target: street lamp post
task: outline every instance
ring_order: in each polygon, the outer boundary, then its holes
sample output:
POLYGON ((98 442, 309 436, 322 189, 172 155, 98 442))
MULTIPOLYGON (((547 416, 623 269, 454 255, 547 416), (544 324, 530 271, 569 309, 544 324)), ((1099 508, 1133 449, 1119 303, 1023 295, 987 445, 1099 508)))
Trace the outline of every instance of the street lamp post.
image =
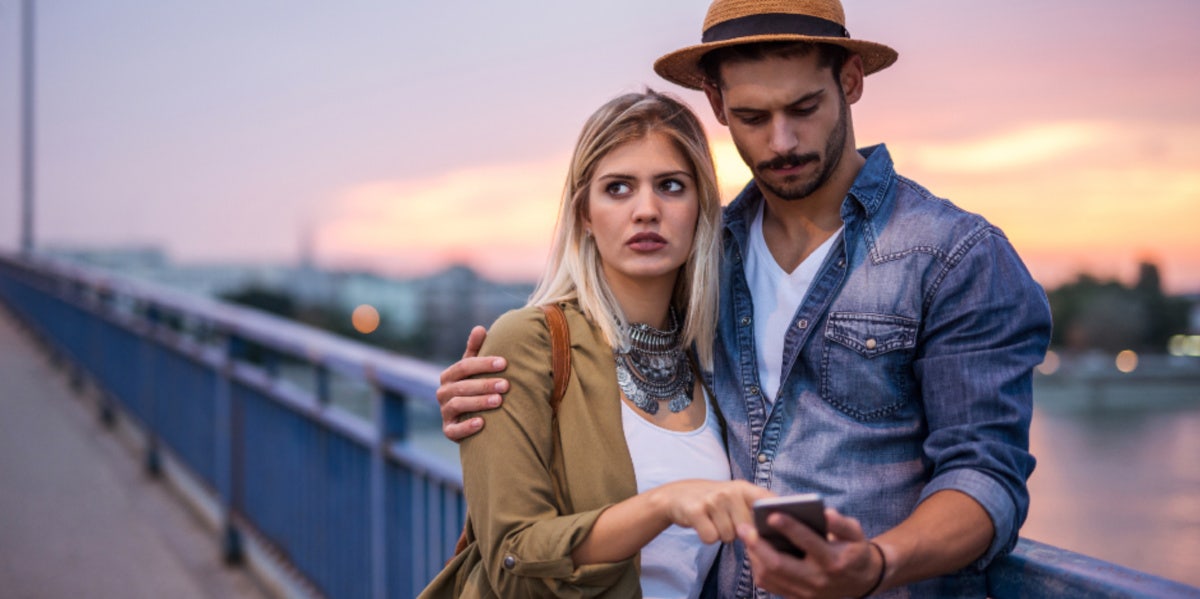
POLYGON ((21 181, 22 203, 22 218, 20 242, 20 249, 25 254, 32 254, 34 247, 33 227, 34 217, 34 186, 35 182, 34 153, 34 21, 34 0, 23 0, 22 7, 22 143, 21 181))

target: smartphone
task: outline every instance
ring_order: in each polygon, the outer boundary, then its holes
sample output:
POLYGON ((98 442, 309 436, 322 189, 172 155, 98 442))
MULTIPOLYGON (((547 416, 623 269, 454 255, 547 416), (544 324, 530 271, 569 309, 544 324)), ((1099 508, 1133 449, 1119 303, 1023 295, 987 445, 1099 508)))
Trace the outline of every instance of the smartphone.
POLYGON ((766 523, 771 514, 779 512, 789 516, 805 524, 823 538, 827 537, 827 528, 824 512, 825 506, 821 496, 814 493, 807 493, 756 500, 753 504, 754 519, 758 533, 778 551, 788 553, 801 559, 806 554, 803 550, 795 546, 784 536, 766 523))

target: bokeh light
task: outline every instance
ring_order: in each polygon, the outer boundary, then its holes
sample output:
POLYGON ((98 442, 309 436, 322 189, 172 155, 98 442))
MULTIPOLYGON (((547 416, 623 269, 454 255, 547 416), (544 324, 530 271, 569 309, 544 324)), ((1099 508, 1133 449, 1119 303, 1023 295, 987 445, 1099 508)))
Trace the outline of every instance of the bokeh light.
POLYGON ((1052 350, 1048 350, 1042 363, 1037 367, 1037 371, 1041 374, 1046 375, 1054 374, 1059 368, 1061 364, 1058 354, 1052 350))
POLYGON ((378 327, 380 323, 380 316, 376 308, 367 304, 363 304, 358 306, 353 310, 351 318, 352 324, 355 330, 363 334, 369 334, 375 331, 378 327))
POLYGON ((1123 350, 1117 354, 1115 363, 1118 370, 1124 373, 1131 373, 1137 368, 1138 362, 1138 355, 1133 350, 1123 350))

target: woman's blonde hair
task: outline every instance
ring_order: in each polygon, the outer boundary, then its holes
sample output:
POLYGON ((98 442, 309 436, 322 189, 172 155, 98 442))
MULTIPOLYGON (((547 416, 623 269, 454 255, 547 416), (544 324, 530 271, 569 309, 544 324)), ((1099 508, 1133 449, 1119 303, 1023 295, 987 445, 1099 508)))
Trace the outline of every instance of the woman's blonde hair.
POLYGON ((604 276, 599 253, 593 238, 585 234, 585 219, 588 209, 588 193, 598 162, 619 146, 658 133, 670 139, 686 158, 693 172, 699 205, 698 218, 691 251, 677 278, 670 303, 682 317, 681 343, 686 347, 694 343, 702 368, 711 368, 717 311, 720 200, 711 153, 701 124, 689 108, 673 97, 649 89, 645 92, 620 95, 603 105, 585 123, 574 151, 562 198, 551 251, 546 268, 528 304, 537 305, 576 299, 585 316, 597 325, 610 345, 617 349, 627 343, 624 332, 628 323, 604 276))

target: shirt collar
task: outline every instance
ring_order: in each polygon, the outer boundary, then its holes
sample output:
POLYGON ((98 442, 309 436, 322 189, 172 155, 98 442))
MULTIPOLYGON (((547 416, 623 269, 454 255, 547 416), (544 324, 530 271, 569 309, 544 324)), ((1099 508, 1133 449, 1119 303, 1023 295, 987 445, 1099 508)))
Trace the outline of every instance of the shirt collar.
MULTIPOLYGON (((857 202, 867 218, 871 218, 885 202, 894 176, 894 165, 885 144, 880 144, 859 149, 859 153, 867 160, 857 175, 846 197, 857 202)), ((848 202, 843 204, 843 220, 849 207, 848 202)))
MULTIPOLYGON (((851 202, 856 203, 868 218, 874 215, 885 202, 894 176, 894 165, 885 144, 879 144, 857 150, 867 160, 856 177, 848 193, 842 209, 843 221, 848 216, 847 211, 851 209, 851 202)), ((755 182, 751 180, 725 210, 725 227, 740 238, 748 232, 748 228, 753 221, 757 208, 763 197, 755 182)))

